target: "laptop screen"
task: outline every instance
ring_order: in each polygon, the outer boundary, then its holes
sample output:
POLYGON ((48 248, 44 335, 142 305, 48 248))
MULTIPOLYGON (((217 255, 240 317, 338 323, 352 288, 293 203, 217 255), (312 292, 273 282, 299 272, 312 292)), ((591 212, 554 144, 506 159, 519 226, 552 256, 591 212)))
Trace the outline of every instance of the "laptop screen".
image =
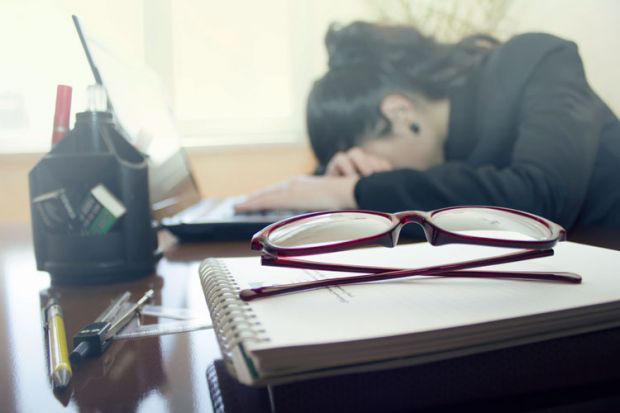
POLYGON ((172 215, 193 204, 201 198, 185 154, 180 145, 180 138, 170 109, 166 102, 165 94, 159 77, 151 70, 143 65, 129 64, 101 41, 85 30, 84 25, 77 17, 73 16, 74 23, 96 82, 106 90, 109 108, 129 141, 149 158, 149 190, 154 218, 159 219, 172 215))

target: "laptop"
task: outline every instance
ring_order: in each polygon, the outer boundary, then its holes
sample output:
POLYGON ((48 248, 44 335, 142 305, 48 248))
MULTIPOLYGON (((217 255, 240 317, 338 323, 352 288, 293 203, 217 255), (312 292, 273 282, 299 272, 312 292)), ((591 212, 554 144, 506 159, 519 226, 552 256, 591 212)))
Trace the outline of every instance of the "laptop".
POLYGON ((73 21, 96 82, 105 89, 108 101, 108 108, 114 115, 119 126, 132 144, 149 158, 149 189, 153 216, 160 227, 170 231, 182 241, 229 240, 249 239, 256 232, 272 223, 302 211, 265 211, 247 214, 235 214, 234 205, 242 200, 244 196, 215 199, 202 197, 186 155, 180 144, 180 136, 175 126, 173 117, 168 107, 160 80, 154 72, 143 66, 134 67, 125 62, 103 43, 86 31, 78 17, 73 15, 73 21))

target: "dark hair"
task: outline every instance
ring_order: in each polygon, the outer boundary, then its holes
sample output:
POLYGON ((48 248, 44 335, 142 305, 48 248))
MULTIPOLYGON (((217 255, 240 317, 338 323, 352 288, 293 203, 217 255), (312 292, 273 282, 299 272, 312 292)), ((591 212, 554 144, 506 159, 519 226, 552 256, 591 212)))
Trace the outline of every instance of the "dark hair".
POLYGON ((311 144, 320 164, 324 166, 335 152, 347 149, 357 144, 382 124, 389 126, 389 122, 380 112, 380 101, 387 95, 393 93, 420 93, 431 99, 441 99, 449 96, 452 90, 462 84, 470 71, 497 42, 493 37, 481 35, 470 36, 454 44, 440 43, 409 26, 391 26, 360 22, 355 22, 341 28, 331 25, 326 35, 325 42, 329 57, 329 71, 314 83, 307 102, 307 126, 311 144))

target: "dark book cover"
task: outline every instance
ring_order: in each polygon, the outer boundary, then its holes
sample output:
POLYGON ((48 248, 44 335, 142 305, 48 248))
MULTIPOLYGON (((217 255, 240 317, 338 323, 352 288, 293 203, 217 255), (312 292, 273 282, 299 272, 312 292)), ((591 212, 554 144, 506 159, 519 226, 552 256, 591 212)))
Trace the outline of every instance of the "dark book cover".
POLYGON ((208 368, 207 377, 215 411, 220 413, 251 412, 366 412, 442 412, 446 411, 509 412, 543 411, 548 412, 620 412, 620 328, 514 347, 414 366, 382 371, 359 373, 308 380, 260 388, 249 387, 241 384, 228 373, 222 360, 217 360, 208 368))

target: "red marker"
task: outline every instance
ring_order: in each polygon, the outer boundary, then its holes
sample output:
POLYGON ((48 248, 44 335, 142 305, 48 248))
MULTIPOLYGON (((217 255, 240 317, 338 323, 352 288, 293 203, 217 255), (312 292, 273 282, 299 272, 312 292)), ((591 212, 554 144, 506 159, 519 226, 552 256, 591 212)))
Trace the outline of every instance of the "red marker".
POLYGON ((69 123, 71 106, 72 90, 71 86, 62 85, 58 85, 57 89, 55 111, 52 138, 52 146, 61 141, 69 129, 69 123))

